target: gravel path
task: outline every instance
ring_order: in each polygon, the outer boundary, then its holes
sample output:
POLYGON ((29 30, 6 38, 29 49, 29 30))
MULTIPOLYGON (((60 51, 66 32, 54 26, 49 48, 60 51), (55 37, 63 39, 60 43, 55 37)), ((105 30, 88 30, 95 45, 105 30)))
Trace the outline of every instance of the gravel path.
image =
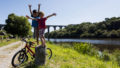
POLYGON ((19 41, 18 42, 12 43, 8 45, 1 47, 0 48, 0 68, 11 68, 12 66, 11 65, 11 61, 14 54, 18 51, 23 48, 24 44, 23 42, 19 41), (19 45, 18 46, 18 44, 19 44, 19 45), (16 47, 16 45, 17 45, 17 46, 16 47))

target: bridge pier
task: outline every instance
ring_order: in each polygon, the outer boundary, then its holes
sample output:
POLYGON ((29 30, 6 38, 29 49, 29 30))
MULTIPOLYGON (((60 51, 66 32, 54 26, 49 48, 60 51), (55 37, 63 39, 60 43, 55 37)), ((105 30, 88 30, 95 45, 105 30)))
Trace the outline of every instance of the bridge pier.
POLYGON ((53 26, 55 32, 57 26, 53 26))
POLYGON ((61 30, 63 26, 59 26, 59 27, 61 30))
POLYGON ((47 26, 48 34, 48 38, 47 36, 49 42, 49 38, 50 26, 47 26))
POLYGON ((66 25, 47 25, 47 31, 48 35, 47 36, 49 42, 50 38, 49 35, 50 31, 50 27, 53 27, 54 28, 54 32, 58 26, 61 30, 63 27, 66 27, 66 25))

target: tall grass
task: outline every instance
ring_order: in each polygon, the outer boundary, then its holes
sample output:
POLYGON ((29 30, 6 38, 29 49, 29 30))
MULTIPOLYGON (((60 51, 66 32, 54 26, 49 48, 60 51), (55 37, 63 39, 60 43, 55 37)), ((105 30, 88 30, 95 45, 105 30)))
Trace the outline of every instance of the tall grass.
POLYGON ((87 43, 73 43, 74 46, 72 47, 80 53, 85 54, 87 54, 93 56, 98 55, 98 49, 91 44, 87 43))
POLYGON ((108 62, 111 61, 115 63, 118 63, 116 64, 120 66, 120 50, 118 49, 117 49, 111 53, 110 52, 109 50, 105 50, 102 52, 97 49, 99 48, 97 48, 91 44, 87 43, 74 43, 74 46, 73 46, 75 50, 79 52, 80 53, 88 55, 93 56, 100 60, 105 61, 105 62, 108 61, 108 62))
MULTIPOLYGON (((85 43, 74 43, 74 44, 73 48, 71 45, 69 48, 68 44, 67 44, 60 46, 57 45, 52 43, 47 43, 47 47, 51 48, 53 52, 53 54, 52 59, 48 60, 46 60, 46 62, 45 66, 35 66, 34 61, 35 60, 31 60, 22 65, 21 68, 120 68, 118 65, 118 62, 116 61, 111 60, 107 61, 103 61, 103 60, 97 58, 97 55, 99 55, 98 49, 94 48, 93 45, 85 43)), ((106 52, 107 54, 107 51, 106 52)), ((102 55, 103 57, 103 54, 102 55)))

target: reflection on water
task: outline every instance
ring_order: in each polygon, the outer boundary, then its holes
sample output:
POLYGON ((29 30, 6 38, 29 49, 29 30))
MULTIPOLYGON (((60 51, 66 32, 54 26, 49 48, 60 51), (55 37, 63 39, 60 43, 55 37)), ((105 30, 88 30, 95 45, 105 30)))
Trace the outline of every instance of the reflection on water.
POLYGON ((120 45, 120 39, 50 39, 50 41, 55 42, 85 42, 95 44, 108 45, 120 45))

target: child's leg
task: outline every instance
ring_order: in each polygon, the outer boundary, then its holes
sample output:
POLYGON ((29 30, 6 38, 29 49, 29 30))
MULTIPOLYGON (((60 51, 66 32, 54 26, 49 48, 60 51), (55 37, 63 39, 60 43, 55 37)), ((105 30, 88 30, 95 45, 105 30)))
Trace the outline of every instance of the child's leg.
POLYGON ((40 36, 41 45, 43 45, 42 42, 42 38, 40 36))
POLYGON ((36 28, 36 35, 37 45, 39 45, 39 30, 37 26, 36 28))
POLYGON ((41 40, 42 46, 45 46, 45 41, 43 36, 41 36, 41 40))
POLYGON ((39 31, 40 35, 40 37, 42 46, 45 46, 45 39, 43 35, 45 30, 46 29, 40 29, 40 33, 39 31))
POLYGON ((34 38, 37 38, 37 27, 34 27, 34 38))
POLYGON ((45 47, 46 46, 45 39, 44 35, 43 38, 45 47))

